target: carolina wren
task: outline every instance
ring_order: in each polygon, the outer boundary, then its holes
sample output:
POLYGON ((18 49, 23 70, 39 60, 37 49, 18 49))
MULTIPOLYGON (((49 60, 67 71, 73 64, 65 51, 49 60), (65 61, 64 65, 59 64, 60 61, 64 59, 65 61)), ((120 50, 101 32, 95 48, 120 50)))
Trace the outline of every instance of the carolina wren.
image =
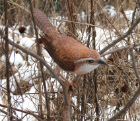
POLYGON ((95 50, 94 49, 90 49, 79 42, 73 38, 59 33, 58 32, 52 25, 45 14, 41 11, 35 8, 34 7, 33 11, 35 22, 40 29, 44 32, 44 36, 41 39, 41 41, 45 48, 48 52, 50 55, 59 66, 60 67, 64 70, 72 73, 80 75, 81 74, 85 74, 90 72, 97 68, 100 64, 104 64, 107 65, 105 61, 100 58, 100 54, 95 50))

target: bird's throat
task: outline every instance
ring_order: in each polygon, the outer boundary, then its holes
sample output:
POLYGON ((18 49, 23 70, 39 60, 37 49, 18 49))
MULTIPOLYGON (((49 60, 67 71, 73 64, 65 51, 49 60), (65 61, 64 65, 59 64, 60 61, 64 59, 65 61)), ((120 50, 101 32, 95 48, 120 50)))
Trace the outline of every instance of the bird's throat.
POLYGON ((99 65, 100 64, 95 65, 89 64, 82 64, 84 65, 80 65, 73 73, 80 75, 82 74, 86 74, 92 71, 98 67, 99 65))

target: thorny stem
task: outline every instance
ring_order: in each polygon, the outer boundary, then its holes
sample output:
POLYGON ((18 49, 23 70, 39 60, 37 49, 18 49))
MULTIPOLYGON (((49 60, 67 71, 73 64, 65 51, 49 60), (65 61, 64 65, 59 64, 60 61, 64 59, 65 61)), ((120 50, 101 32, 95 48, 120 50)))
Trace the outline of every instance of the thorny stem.
MULTIPOLYGON (((88 29, 89 37, 88 35, 87 47, 89 47, 90 46, 91 34, 93 38, 92 37, 93 43, 93 45, 92 43, 94 50, 95 48, 95 39, 96 35, 95 26, 89 26, 88 29)), ((95 4, 94 0, 91 0, 91 11, 90 20, 90 24, 95 25, 95 22, 94 17, 95 11, 94 4, 95 4)))

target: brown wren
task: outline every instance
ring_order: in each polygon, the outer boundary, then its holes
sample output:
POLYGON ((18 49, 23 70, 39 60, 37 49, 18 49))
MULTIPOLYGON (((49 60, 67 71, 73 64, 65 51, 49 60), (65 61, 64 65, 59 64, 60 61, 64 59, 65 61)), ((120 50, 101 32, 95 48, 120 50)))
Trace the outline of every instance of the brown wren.
POLYGON ((97 68, 100 64, 104 64, 107 65, 105 61, 100 58, 100 54, 95 50, 94 49, 90 49, 79 42, 73 38, 60 33, 54 28, 45 14, 46 13, 44 13, 38 9, 34 8, 33 11, 33 13, 36 25, 43 31, 44 35, 41 39, 40 39, 45 48, 53 59, 59 66, 61 68, 66 71, 71 73, 80 75, 81 74, 85 74, 90 72, 97 68))

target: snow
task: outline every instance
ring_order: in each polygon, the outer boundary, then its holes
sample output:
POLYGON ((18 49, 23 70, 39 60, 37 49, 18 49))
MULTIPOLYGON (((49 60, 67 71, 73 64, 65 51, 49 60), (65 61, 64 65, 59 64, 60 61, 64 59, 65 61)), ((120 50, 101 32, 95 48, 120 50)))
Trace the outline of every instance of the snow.
MULTIPOLYGON (((12 66, 13 64, 17 70, 17 73, 13 74, 15 75, 15 77, 14 76, 10 77, 10 80, 12 84, 11 87, 11 91, 14 91, 15 87, 15 86, 12 85, 15 84, 15 78, 16 77, 16 78, 18 82, 23 80, 26 81, 26 80, 30 80, 29 83, 32 84, 33 84, 33 80, 30 78, 33 78, 37 76, 38 74, 38 70, 37 65, 34 61, 36 60, 31 57, 32 56, 28 56, 28 60, 25 59, 26 55, 21 51, 10 46, 10 49, 14 50, 9 54, 9 60, 12 66)), ((38 95, 34 96, 36 97, 31 99, 31 96, 23 95, 22 97, 20 96, 16 96, 12 94, 11 93, 12 98, 11 102, 14 103, 15 101, 15 99, 18 103, 13 104, 14 107, 18 109, 22 109, 20 108, 23 107, 25 111, 29 110, 37 112, 38 109, 37 104, 35 107, 35 103, 39 104, 38 103, 37 101, 38 95)), ((9 39, 17 43, 25 48, 26 48, 32 51, 32 47, 35 43, 35 38, 33 37, 27 37, 26 34, 24 36, 19 33, 17 29, 15 29, 15 26, 11 28, 9 28, 9 39)), ((44 57, 48 63, 51 63, 52 60, 47 52, 46 52, 44 48, 43 51, 44 57)), ((1 85, 5 87, 6 87, 6 81, 7 80, 3 79, 0 81, 2 82, 1 85)), ((16 111, 16 112, 19 118, 20 117, 24 114, 23 113, 16 111)), ((4 55, 0 58, 0 62, 1 61, 5 62, 5 57, 4 55)), ((35 88, 32 87, 29 92, 33 92, 32 93, 36 92, 35 88)), ((0 104, 4 104, 2 100, 3 100, 1 96, 0 103, 0 104)), ((32 116, 28 116, 29 119, 27 120, 32 120, 33 118, 32 116)), ((2 117, 0 112, 0 120, 2 120, 3 116, 2 117)), ((0 28, 4 29, 3 25, 2 27, 1 25, 0 28)), ((29 28, 30 27, 27 27, 27 32, 29 28)), ((58 83, 56 86, 60 86, 58 83)), ((55 79, 51 79, 50 81, 54 80, 55 79)), ((48 89, 48 85, 46 82, 47 85, 46 85, 48 89)), ((2 89, 1 92, 0 90, 1 94, 2 94, 2 89)), ((22 120, 25 121, 26 121, 26 119, 22 120)), ((8 109, 4 109, 2 110, 6 110, 8 109)), ((17 27, 18 29, 18 26, 17 27)))
POLYGON ((22 56, 14 51, 13 51, 11 55, 10 56, 10 63, 15 65, 17 67, 20 65, 24 65, 25 63, 25 61, 24 61, 22 56))
POLYGON ((129 21, 132 21, 133 12, 135 11, 132 10, 129 10, 125 11, 126 16, 129 21))
POLYGON ((78 21, 80 22, 84 22, 86 20, 87 14, 86 16, 85 12, 82 11, 82 12, 77 15, 78 21))
POLYGON ((106 5, 103 9, 104 12, 108 14, 110 18, 114 17, 116 15, 116 11, 114 6, 108 5, 106 5))
POLYGON ((31 38, 25 37, 20 40, 20 45, 24 46, 22 47, 30 48, 35 42, 34 43, 35 39, 36 38, 31 38))

